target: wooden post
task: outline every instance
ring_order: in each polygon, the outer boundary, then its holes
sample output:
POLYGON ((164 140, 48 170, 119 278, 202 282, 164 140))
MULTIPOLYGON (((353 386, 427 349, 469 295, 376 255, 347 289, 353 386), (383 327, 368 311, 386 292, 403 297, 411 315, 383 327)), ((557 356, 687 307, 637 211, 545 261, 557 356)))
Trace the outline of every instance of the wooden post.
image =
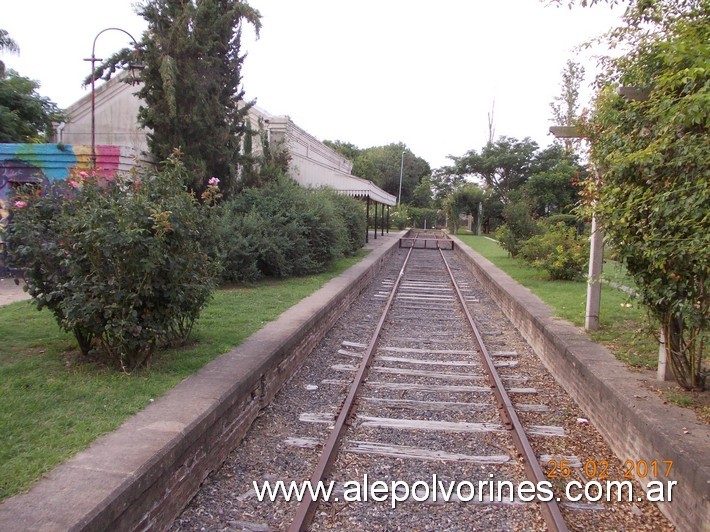
POLYGON ((390 228, 390 207, 388 204, 387 209, 387 234, 389 234, 390 228))
POLYGON ((384 236, 385 215, 385 206, 386 205, 382 204, 381 211, 381 222, 380 226, 381 232, 381 236, 384 236))

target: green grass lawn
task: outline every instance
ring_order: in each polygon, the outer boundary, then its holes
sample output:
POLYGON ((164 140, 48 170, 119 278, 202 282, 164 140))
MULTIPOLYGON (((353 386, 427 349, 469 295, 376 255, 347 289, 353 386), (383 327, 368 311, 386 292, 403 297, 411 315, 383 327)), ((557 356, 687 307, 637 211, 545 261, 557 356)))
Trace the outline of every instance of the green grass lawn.
MULTIPOLYGON (((657 365, 658 344, 645 312, 628 294, 607 284, 602 284, 600 320, 600 330, 589 334, 593 340, 604 345, 619 359, 634 367, 654 369, 657 365)), ((586 281, 551 281, 546 273, 527 265, 518 259, 510 258, 508 252, 499 246, 497 242, 482 236, 459 234, 460 239, 530 290, 552 308, 556 315, 580 327, 584 327, 587 285, 586 281)), ((630 281, 618 263, 605 261, 605 272, 604 277, 617 283, 629 286, 630 281)))
POLYGON ((0 500, 27 489, 42 475, 84 448, 100 435, 116 428, 127 418, 210 361, 231 349, 287 309, 363 258, 368 252, 363 250, 355 257, 340 260, 323 274, 218 290, 198 321, 188 346, 155 353, 149 368, 128 375, 97 365, 77 362, 78 351, 73 336, 61 332, 49 311, 38 312, 34 306, 25 301, 12 304, 0 308, 0 500))

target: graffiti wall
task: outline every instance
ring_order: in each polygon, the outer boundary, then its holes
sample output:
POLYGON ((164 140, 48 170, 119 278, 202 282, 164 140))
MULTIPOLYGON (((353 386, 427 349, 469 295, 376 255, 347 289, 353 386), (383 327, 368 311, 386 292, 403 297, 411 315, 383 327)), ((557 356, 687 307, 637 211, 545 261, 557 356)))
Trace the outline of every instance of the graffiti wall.
MULTIPOLYGON (((81 145, 49 144, 0 144, 0 253, 2 249, 2 226, 7 224, 9 215, 8 202, 14 188, 30 183, 41 185, 53 181, 62 180, 79 171, 89 171, 92 167, 91 146, 81 145)), ((118 172, 126 172, 140 163, 133 148, 109 145, 97 145, 96 150, 96 172, 106 177, 115 177, 118 172)))
MULTIPOLYGON (((13 188, 24 183, 45 183, 51 181, 66 179, 71 173, 91 169, 91 147, 83 145, 41 144, 0 144, 0 199, 6 202, 13 188)), ((96 147, 97 159, 97 170, 101 175, 114 176, 118 171, 126 170, 135 165, 135 155, 132 149, 123 147, 108 145, 100 145, 96 147)))

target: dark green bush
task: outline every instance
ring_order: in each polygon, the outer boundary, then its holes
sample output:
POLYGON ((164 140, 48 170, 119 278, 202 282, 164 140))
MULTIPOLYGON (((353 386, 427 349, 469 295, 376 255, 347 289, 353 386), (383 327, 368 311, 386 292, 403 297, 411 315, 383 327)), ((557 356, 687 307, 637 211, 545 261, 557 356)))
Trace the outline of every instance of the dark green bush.
POLYGON ((355 199, 335 195, 334 191, 305 189, 288 178, 281 178, 260 188, 247 189, 221 206, 217 224, 218 240, 218 250, 214 253, 223 263, 223 280, 227 282, 253 281, 262 277, 284 277, 322 272, 336 258, 346 253, 353 253, 360 248, 364 239, 365 219, 362 207, 355 199))
POLYGON ((524 261, 535 267, 547 271, 553 280, 574 280, 582 277, 589 260, 589 246, 587 238, 579 238, 574 227, 568 227, 564 222, 548 226, 547 233, 534 236, 527 240, 521 249, 520 254, 524 261))
POLYGON ((328 196, 333 203, 337 214, 343 221, 346 233, 346 247, 344 252, 349 255, 355 254, 365 243, 366 219, 365 207, 362 201, 331 191, 328 196))
POLYGON ((528 239, 542 231, 538 224, 534 221, 530 215, 530 208, 523 202, 506 205, 503 210, 503 215, 505 219, 505 223, 496 230, 495 237, 508 252, 514 257, 519 253, 523 245, 528 239))
POLYGON ((583 234, 585 225, 583 220, 581 220, 578 216, 569 214, 557 214, 546 217, 544 220, 544 223, 549 226, 553 226, 559 223, 564 223, 566 226, 575 228, 578 235, 583 234))
POLYGON ((215 270, 200 243, 203 217, 199 203, 184 189, 185 171, 177 160, 166 162, 166 169, 158 175, 124 178, 109 182, 82 174, 63 182, 51 183, 39 194, 29 194, 15 201, 11 246, 13 264, 24 270, 28 289, 39 309, 46 307, 52 311, 61 327, 74 333, 84 354, 91 355, 129 371, 146 364, 157 345, 186 339, 197 317, 211 295, 215 270))
POLYGON ((432 228, 436 226, 437 216, 437 211, 436 209, 409 207, 409 217, 413 227, 422 228, 432 228))

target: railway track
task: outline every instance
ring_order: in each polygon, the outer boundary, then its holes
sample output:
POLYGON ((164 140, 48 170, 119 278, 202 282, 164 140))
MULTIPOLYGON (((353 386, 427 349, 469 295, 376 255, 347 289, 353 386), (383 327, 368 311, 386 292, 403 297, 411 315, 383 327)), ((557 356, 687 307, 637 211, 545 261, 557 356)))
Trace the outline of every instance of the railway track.
POLYGON ((511 490, 525 482, 551 481, 558 496, 565 481, 583 480, 586 459, 612 456, 592 427, 578 425, 581 414, 466 269, 462 266, 441 235, 421 234, 403 244, 396 257, 379 278, 347 312, 254 425, 248 436, 221 469, 212 475, 172 529, 263 530, 288 529, 439 530, 506 529, 557 530, 640 526, 662 522, 658 509, 649 503, 585 503, 562 500, 560 505, 530 502, 511 490), (320 480, 332 488, 328 501, 314 500, 306 490, 300 502, 281 496, 266 501, 262 489, 265 483, 302 483, 308 479, 314 487, 320 480), (569 469, 569 478, 550 478, 552 474, 562 465, 569 469))
MULTIPOLYGON (((497 368, 515 368, 515 360, 499 360, 512 357, 513 353, 489 352, 467 305, 476 301, 466 283, 458 283, 442 249, 439 235, 420 234, 408 243, 409 251, 397 279, 385 281, 380 297, 387 296, 387 303, 369 344, 346 342, 339 355, 358 360, 359 364, 335 364, 333 370, 355 373, 347 395, 324 447, 311 480, 312 486, 327 479, 331 472, 357 404, 362 405, 356 416, 357 428, 351 429, 348 439, 351 451, 367 455, 425 460, 466 462, 471 464, 508 465, 513 458, 508 455, 472 455, 461 452, 440 451, 451 433, 477 435, 494 433, 500 441, 499 446, 509 448, 512 441, 528 480, 536 484, 547 480, 515 409, 511 396, 535 394, 535 390, 524 386, 526 378, 512 375, 501 376, 497 368), (437 435, 426 448, 393 444, 368 437, 369 428, 429 432, 437 435), (471 421, 452 421, 451 413, 474 413, 471 421), (490 416, 475 415, 487 410, 498 411, 500 422, 490 421, 490 416), (446 342, 448 349, 431 348, 434 339, 446 342), (475 402, 460 401, 461 395, 479 397, 475 402), (407 394, 425 399, 402 399, 407 394), (417 324, 415 333, 407 326, 413 322, 417 324), (435 249, 430 249, 428 242, 436 241, 435 249)), ((308 493, 299 506, 289 530, 298 531, 307 529, 320 502, 308 493)), ((549 530, 568 530, 557 503, 553 498, 541 504, 542 514, 549 530)), ((537 434, 551 437, 564 436, 564 428, 552 426, 533 426, 528 429, 537 434)), ((534 404, 522 404, 519 408, 540 408, 534 404)))

